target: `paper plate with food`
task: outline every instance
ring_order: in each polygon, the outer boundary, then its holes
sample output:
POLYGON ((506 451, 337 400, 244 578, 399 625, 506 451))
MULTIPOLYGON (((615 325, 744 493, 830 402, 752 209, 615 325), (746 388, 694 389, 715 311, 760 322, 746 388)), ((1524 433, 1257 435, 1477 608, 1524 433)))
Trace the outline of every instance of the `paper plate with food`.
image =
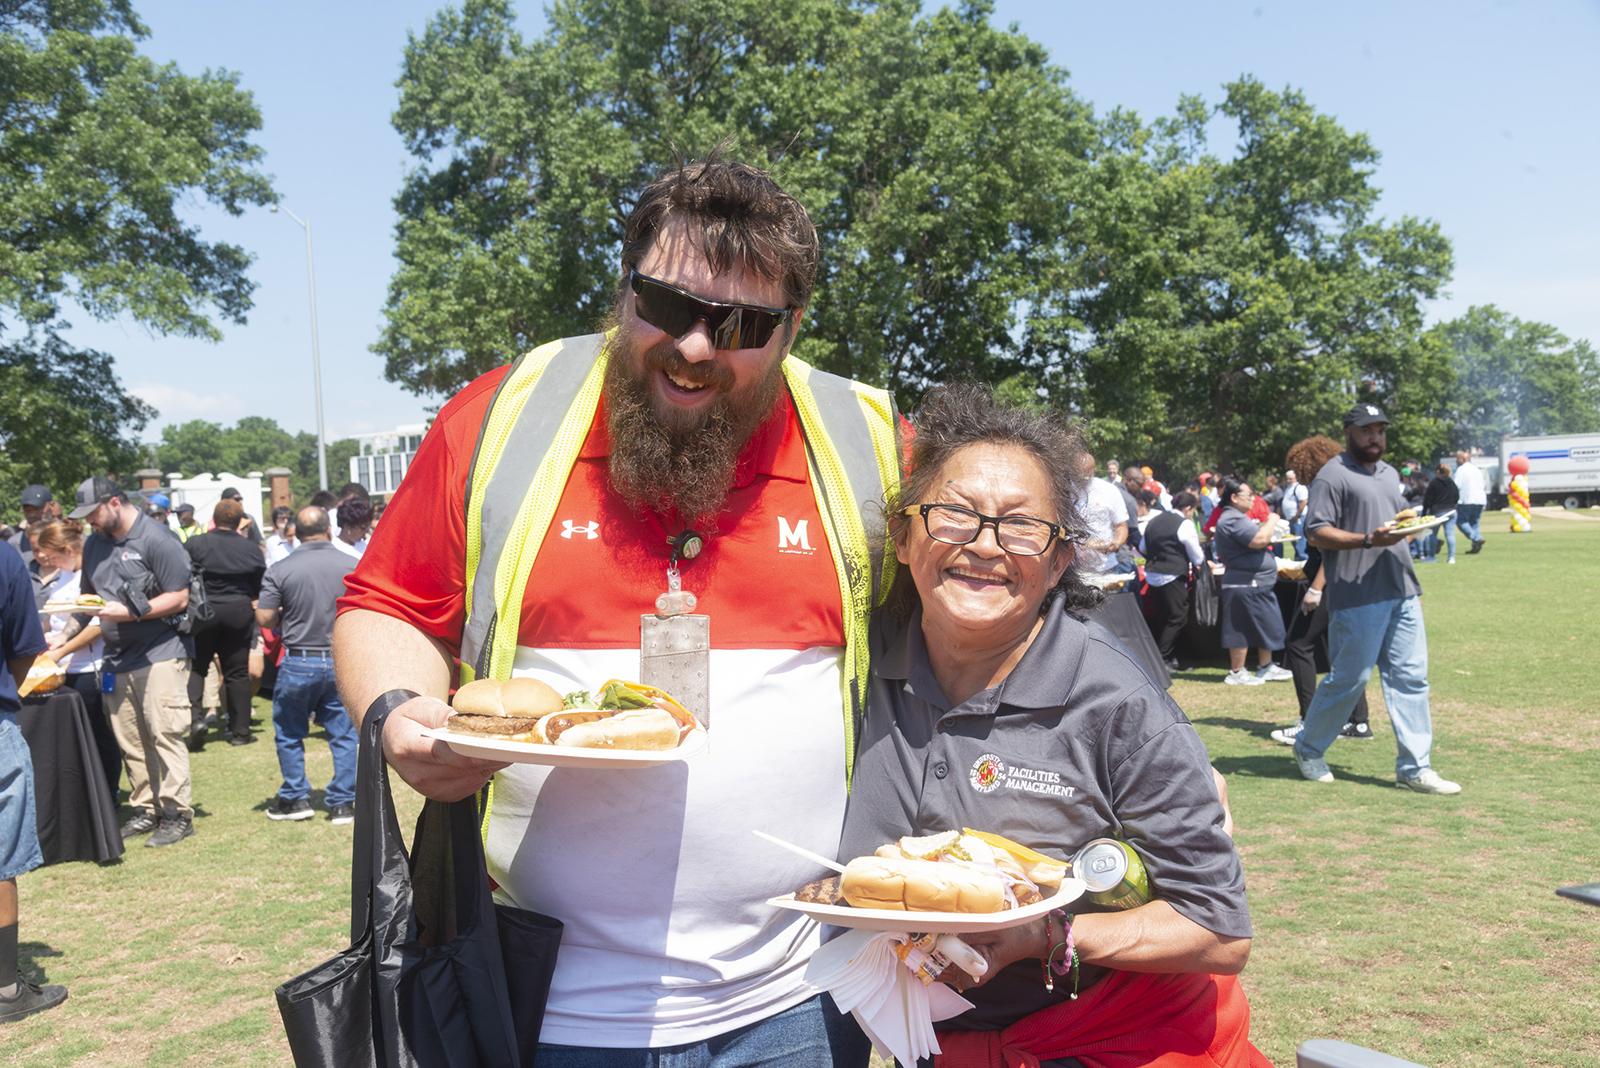
POLYGON ((31 664, 26 676, 18 688, 18 697, 25 697, 45 694, 57 689, 63 684, 65 676, 64 668, 49 657, 39 655, 31 664))
POLYGON ((966 829, 919 837, 905 837, 842 865, 821 861, 838 872, 768 902, 775 907, 801 912, 830 925, 868 930, 938 934, 1003 929, 1032 921, 1079 898, 1085 885, 1070 874, 1070 864, 990 833, 966 829))
POLYGON ((1388 531, 1410 536, 1426 532, 1437 528, 1452 520, 1455 514, 1453 510, 1438 516, 1420 514, 1416 508, 1408 508, 1399 512, 1385 527, 1388 531))
POLYGON ((638 683, 610 679, 597 692, 579 691, 563 694, 540 680, 529 678, 475 680, 458 689, 452 701, 453 713, 444 726, 425 732, 463 755, 498 761, 562 767, 615 768, 647 767, 685 759, 705 749, 706 732, 691 713, 664 691, 638 683))
POLYGON ((76 597, 47 601, 40 610, 47 614, 78 614, 97 615, 105 608, 106 600, 96 595, 89 594, 76 597))

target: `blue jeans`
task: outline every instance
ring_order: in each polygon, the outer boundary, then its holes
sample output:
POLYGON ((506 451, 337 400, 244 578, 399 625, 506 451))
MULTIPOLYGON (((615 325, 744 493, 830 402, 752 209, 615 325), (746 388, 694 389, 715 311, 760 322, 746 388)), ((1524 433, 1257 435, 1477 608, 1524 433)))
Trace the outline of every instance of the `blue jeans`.
POLYGON ((867 1068, 871 1045, 852 1017, 839 1013, 826 993, 754 1024, 705 1041, 678 1046, 643 1049, 591 1048, 540 1043, 537 1056, 540 1068, 756 1068, 761 1065, 773 1068, 867 1068))
POLYGON ((1438 555, 1439 541, 1439 536, 1442 531, 1447 547, 1447 555, 1449 559, 1454 559, 1456 552, 1455 523, 1447 522, 1439 528, 1429 532, 1425 539, 1424 558, 1434 558, 1438 555))
POLYGON ((1484 505, 1457 505, 1455 524, 1468 539, 1474 541, 1481 541, 1480 521, 1484 505))
POLYGON ((311 787, 305 776, 304 744, 312 717, 327 730, 334 769, 333 777, 327 787, 323 803, 329 808, 353 803, 355 797, 357 734, 336 690, 332 659, 288 655, 281 662, 273 689, 273 714, 277 754, 283 781, 277 795, 286 801, 308 798, 311 787))
POLYGON ((1313 696, 1293 749, 1301 758, 1321 758, 1337 738, 1376 665, 1380 671, 1382 691, 1397 743, 1396 774, 1410 779, 1428 767, 1432 736, 1426 637, 1419 597, 1410 597, 1331 611, 1328 632, 1330 669, 1313 696))

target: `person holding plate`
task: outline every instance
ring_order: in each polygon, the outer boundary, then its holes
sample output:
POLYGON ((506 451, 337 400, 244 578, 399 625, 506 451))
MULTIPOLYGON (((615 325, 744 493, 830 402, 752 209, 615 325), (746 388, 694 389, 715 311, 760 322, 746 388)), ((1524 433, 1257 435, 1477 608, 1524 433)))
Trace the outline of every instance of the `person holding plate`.
POLYGON ((869 703, 839 857, 867 856, 886 841, 964 827, 993 832, 1064 860, 1095 838, 1115 837, 1131 846, 1146 867, 1154 899, 1123 912, 1080 901, 1065 912, 1005 930, 965 936, 989 964, 982 981, 945 973, 976 1006, 939 1033, 945 1056, 970 1064, 996 1063, 1001 1050, 1024 1051, 1051 1065, 1070 1065, 1081 1052, 1123 1051, 1150 1064, 1205 1049, 1218 1065, 1265 1064, 1248 1039, 1248 1005, 1235 978, 1248 959, 1252 932, 1244 880, 1203 744, 1182 712, 1107 632, 1077 613, 1099 597, 1076 576, 1076 552, 1087 531, 1082 519, 1081 440, 1075 432, 1046 417, 1003 407, 981 386, 952 386, 932 390, 919 412, 910 469, 888 515, 901 568, 888 603, 874 622, 869 703), (1060 975, 1046 963, 1052 956, 1067 969, 1060 975))

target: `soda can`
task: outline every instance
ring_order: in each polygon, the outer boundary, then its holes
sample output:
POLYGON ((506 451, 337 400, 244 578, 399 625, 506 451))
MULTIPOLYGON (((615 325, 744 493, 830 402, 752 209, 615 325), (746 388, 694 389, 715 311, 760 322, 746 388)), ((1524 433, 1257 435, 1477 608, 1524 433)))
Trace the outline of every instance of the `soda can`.
POLYGON ((1087 843, 1074 857, 1072 863, 1073 875, 1085 884, 1087 898, 1094 903, 1117 910, 1130 909, 1149 902, 1152 898, 1148 875, 1142 862, 1130 845, 1112 838, 1100 838, 1087 843))

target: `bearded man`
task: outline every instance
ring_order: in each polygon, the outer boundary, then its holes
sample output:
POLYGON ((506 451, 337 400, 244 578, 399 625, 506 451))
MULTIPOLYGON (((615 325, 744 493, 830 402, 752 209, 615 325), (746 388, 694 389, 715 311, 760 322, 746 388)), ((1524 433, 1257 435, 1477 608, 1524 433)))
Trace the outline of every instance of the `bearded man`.
POLYGON ((383 710, 386 759, 418 791, 443 801, 466 797, 495 777, 486 843, 489 872, 503 901, 559 918, 566 926, 541 1036, 540 1065, 866 1063, 864 1040, 802 977, 819 935, 813 924, 763 904, 814 877, 813 867, 753 840, 751 829, 773 829, 821 854, 836 854, 866 667, 866 617, 888 582, 881 514, 873 510, 897 468, 896 417, 887 394, 813 370, 788 354, 804 316, 818 265, 817 234, 804 209, 763 171, 717 158, 670 169, 644 190, 625 227, 615 304, 600 334, 550 343, 470 384, 441 410, 348 585, 334 633, 335 667, 346 707, 361 716, 383 710), (710 747, 692 760, 626 772, 496 764, 462 757, 420 732, 444 723, 452 677, 537 677, 563 693, 647 675, 653 633, 699 620, 706 695, 677 694, 709 723, 710 747))

